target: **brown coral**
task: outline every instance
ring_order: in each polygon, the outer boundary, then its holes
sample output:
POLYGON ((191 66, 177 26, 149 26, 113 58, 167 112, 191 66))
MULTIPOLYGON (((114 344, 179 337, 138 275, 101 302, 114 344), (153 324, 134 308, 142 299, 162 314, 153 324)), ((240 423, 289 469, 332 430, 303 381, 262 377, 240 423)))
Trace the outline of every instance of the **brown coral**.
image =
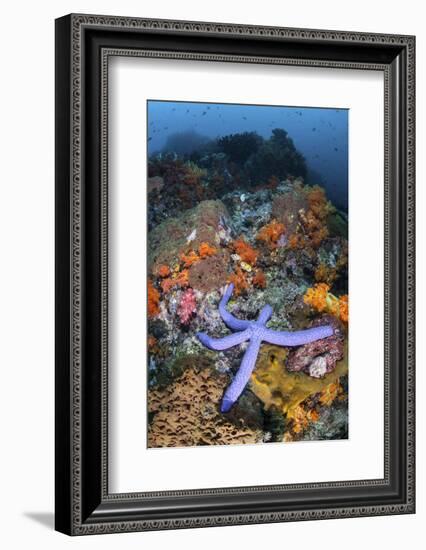
POLYGON ((337 277, 337 269, 329 266, 323 263, 320 263, 315 270, 314 277, 317 282, 322 282, 332 286, 337 277))
POLYGON ((184 267, 188 267, 199 260, 198 249, 203 242, 212 247, 217 246, 217 235, 221 221, 230 219, 225 205, 220 201, 207 200, 200 203, 194 208, 187 210, 175 218, 170 218, 151 229, 148 241, 148 269, 156 275, 161 265, 174 266, 178 263, 184 264, 184 267), (188 242, 189 235, 193 239, 188 242), (184 262, 181 257, 182 253, 184 257, 184 262))
POLYGON ((289 235, 293 234, 296 230, 299 222, 299 211, 308 209, 308 202, 306 196, 306 194, 301 186, 294 187, 294 188, 275 196, 272 203, 272 217, 284 224, 289 235))
POLYGON ((154 415, 148 429, 148 447, 174 447, 212 445, 249 444, 260 442, 262 438, 262 432, 241 424, 237 426, 228 421, 219 411, 219 405, 224 389, 229 382, 227 375, 217 373, 209 368, 200 369, 196 367, 186 368, 182 375, 173 383, 163 389, 150 390, 148 394, 148 412, 154 415))
POLYGON ((263 289, 266 287, 266 277, 263 271, 259 269, 258 269, 255 274, 252 281, 254 286, 263 289))
POLYGON ((290 248, 295 249, 308 248, 317 249, 321 244, 329 235, 327 221, 329 217, 335 210, 331 203, 327 200, 325 192, 323 188, 319 186, 308 187, 307 185, 304 189, 293 190, 290 194, 279 195, 274 201, 272 212, 280 220, 286 219, 288 230, 290 234, 289 243, 290 248), (296 213, 296 204, 298 209, 296 213))
POLYGON ((227 276, 227 262, 223 255, 216 255, 214 256, 208 257, 192 265, 189 270, 189 284, 191 287, 204 293, 220 288, 226 282, 227 276))

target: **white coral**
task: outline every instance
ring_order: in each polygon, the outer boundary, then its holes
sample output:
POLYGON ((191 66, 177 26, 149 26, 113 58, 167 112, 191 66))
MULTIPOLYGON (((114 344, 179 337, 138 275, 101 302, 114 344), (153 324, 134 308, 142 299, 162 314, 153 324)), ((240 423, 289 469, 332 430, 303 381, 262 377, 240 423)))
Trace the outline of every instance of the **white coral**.
POLYGON ((309 366, 309 375, 314 378, 321 378, 326 374, 327 370, 327 362, 325 357, 323 356, 317 356, 311 363, 309 366))

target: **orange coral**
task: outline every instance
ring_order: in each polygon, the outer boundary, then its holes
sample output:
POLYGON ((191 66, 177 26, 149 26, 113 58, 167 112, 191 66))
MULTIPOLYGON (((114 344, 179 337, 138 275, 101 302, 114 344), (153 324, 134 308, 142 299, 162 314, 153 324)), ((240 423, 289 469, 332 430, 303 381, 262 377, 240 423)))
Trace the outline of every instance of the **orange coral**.
POLYGON ((189 267, 200 260, 200 258, 192 249, 187 255, 184 253, 181 254, 180 258, 183 263, 185 267, 189 267))
POLYGON ((338 298, 329 292, 330 286, 325 283, 317 283, 313 287, 308 289, 304 296, 304 302, 309 305, 310 305, 320 312, 326 312, 336 316, 346 323, 348 322, 348 296, 345 295, 338 298))
POLYGON ((330 286, 325 283, 319 283, 310 288, 307 290, 304 296, 304 302, 309 305, 315 308, 317 311, 322 312, 327 309, 327 296, 330 286))
POLYGON ((153 317, 159 314, 159 303, 160 295, 157 289, 152 284, 151 280, 148 280, 148 317, 153 317))
POLYGON ((323 405, 330 406, 336 398, 340 398, 340 397, 344 392, 343 388, 339 382, 334 382, 330 384, 321 392, 319 400, 320 404, 323 405))
POLYGON ((170 268, 166 265, 161 265, 158 269, 158 276, 162 278, 168 277, 170 274, 170 268))
POLYGON ((319 412, 315 409, 306 409, 302 404, 298 404, 295 408, 290 410, 287 415, 287 420, 292 421, 291 426, 291 431, 295 434, 300 434, 304 431, 309 427, 310 423, 315 422, 319 419, 319 412))
POLYGON ((236 253, 240 256, 241 260, 251 265, 252 266, 256 264, 258 255, 257 251, 253 248, 243 239, 239 238, 239 239, 235 240, 233 244, 236 253))
POLYGON ((175 284, 174 280, 171 278, 166 278, 161 281, 161 286, 163 293, 167 294, 170 290, 175 284))
POLYGON ((341 320, 347 323, 349 314, 348 307, 348 295, 344 295, 339 298, 339 308, 340 316, 341 320))
POLYGON ((166 278, 161 281, 161 288, 166 295, 172 288, 176 286, 184 288, 188 286, 188 269, 185 269, 175 274, 171 277, 166 278))
POLYGON ((252 281, 254 286, 256 286, 263 289, 266 287, 266 279, 265 275, 263 271, 259 269, 260 270, 257 270, 254 276, 252 281))
POLYGON ((301 235, 296 233, 292 235, 291 235, 289 239, 289 247, 294 250, 294 249, 303 248, 305 245, 305 241, 301 235))
POLYGON ((184 287, 188 286, 188 282, 189 274, 188 269, 184 269, 177 275, 175 279, 175 283, 177 286, 184 287))
POLYGON ((257 239, 262 241, 266 244, 271 248, 276 248, 277 242, 280 237, 285 231, 285 226, 281 223, 274 219, 268 224, 267 224, 258 232, 257 239))
POLYGON ((217 253, 217 249, 214 247, 205 242, 202 242, 199 246, 199 254, 200 258, 203 258, 214 255, 217 253))
POLYGON ((229 282, 234 284, 234 292, 236 296, 240 295, 241 293, 246 291, 249 287, 249 285, 245 274, 240 267, 236 267, 236 272, 230 275, 228 281, 229 282))

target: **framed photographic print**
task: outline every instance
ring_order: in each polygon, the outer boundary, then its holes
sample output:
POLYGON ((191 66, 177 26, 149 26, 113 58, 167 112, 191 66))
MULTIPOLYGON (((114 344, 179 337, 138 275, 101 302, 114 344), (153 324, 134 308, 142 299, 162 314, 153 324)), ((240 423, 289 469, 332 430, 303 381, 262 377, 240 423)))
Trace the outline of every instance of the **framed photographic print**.
POLYGON ((415 37, 390 35, 70 14, 56 21, 56 530, 75 535, 410 513, 414 513, 414 97, 415 37))

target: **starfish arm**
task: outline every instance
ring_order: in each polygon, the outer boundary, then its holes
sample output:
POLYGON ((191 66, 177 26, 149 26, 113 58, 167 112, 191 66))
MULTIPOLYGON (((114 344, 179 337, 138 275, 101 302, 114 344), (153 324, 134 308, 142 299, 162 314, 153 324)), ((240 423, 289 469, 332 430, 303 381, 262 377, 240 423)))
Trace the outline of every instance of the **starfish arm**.
POLYGON ((204 333, 197 333, 197 337, 203 345, 212 350, 219 351, 225 350, 242 343, 249 338, 249 331, 243 331, 241 332, 237 332, 221 338, 213 338, 208 335, 204 333))
POLYGON ((261 341, 259 338, 251 341, 243 357, 240 367, 231 383, 226 390, 223 397, 221 405, 221 412, 224 413, 229 411, 241 395, 249 380, 256 363, 257 356, 260 348, 261 341))
POLYGON ((268 322, 272 315, 273 311, 271 306, 269 305, 265 305, 262 309, 259 315, 258 322, 262 324, 266 324, 268 322))
POLYGON ((299 346, 334 335, 334 329, 329 325, 317 327, 293 332, 281 331, 276 331, 269 329, 265 329, 263 333, 262 339, 268 343, 283 346, 299 346))
POLYGON ((224 322, 230 329, 239 331, 243 330, 247 328, 250 322, 245 320, 239 320, 226 310, 226 306, 232 294, 234 286, 231 282, 228 286, 219 304, 219 312, 224 322))

